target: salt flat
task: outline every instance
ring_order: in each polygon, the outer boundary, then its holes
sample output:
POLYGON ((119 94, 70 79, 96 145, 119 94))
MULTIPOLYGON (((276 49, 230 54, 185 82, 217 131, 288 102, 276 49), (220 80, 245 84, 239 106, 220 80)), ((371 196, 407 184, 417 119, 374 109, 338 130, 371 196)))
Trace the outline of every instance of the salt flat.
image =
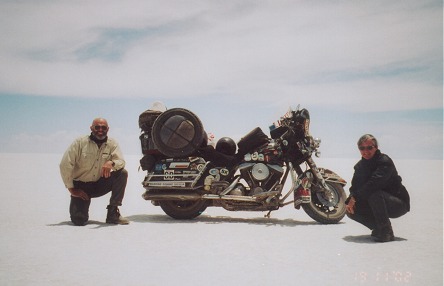
MULTIPOLYGON (((126 226, 104 224, 108 196, 92 200, 89 225, 82 227, 71 226, 68 212, 69 196, 59 176, 58 164, 62 154, 0 154, 1 165, 0 238, 0 285, 275 285, 443 285, 443 161, 394 161, 411 195, 412 209, 407 215, 392 221, 396 238, 394 242, 381 244, 372 242, 368 230, 347 218, 337 225, 322 225, 315 222, 302 211, 289 206, 272 213, 271 218, 264 218, 262 212, 230 212, 217 208, 208 208, 202 216, 190 221, 177 221, 168 217, 157 207, 141 198, 143 173, 138 171, 138 156, 126 156, 129 179, 122 214, 132 221, 126 226)), ((350 182, 355 159, 321 159, 315 159, 319 166, 332 169, 350 182)))

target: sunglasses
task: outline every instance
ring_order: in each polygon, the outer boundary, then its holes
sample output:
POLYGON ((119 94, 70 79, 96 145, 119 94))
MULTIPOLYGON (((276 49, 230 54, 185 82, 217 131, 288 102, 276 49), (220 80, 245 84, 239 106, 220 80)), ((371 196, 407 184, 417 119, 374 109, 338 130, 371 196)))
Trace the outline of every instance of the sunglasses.
POLYGON ((108 130, 108 126, 101 126, 97 125, 93 127, 95 128, 94 129, 97 131, 101 129, 102 130, 108 130))
POLYGON ((367 150, 368 151, 372 150, 375 146, 359 146, 359 148, 358 146, 359 150, 364 151, 362 150, 367 150))

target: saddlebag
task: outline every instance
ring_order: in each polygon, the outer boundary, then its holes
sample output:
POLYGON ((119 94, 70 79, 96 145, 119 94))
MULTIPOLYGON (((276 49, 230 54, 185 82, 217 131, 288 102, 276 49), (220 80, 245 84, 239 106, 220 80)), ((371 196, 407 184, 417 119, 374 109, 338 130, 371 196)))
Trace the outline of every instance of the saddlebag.
POLYGON ((156 189, 158 190, 163 189, 172 189, 176 188, 185 189, 193 189, 198 182, 206 168, 207 163, 204 159, 199 157, 177 158, 168 158, 153 162, 151 158, 147 157, 147 163, 150 164, 151 171, 147 176, 143 184, 145 188, 156 189))
POLYGON ((146 155, 147 154, 158 154, 159 152, 156 147, 153 141, 151 131, 152 133, 152 128, 154 123, 157 118, 162 112, 154 110, 147 110, 139 115, 139 127, 142 131, 142 133, 139 137, 141 144, 142 154, 146 155))

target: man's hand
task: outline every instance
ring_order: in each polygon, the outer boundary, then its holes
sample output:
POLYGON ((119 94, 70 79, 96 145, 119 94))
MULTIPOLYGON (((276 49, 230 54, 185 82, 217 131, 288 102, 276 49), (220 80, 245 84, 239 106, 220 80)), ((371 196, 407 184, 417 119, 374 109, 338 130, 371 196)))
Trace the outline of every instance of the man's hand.
POLYGON ((90 200, 89 196, 82 190, 80 189, 70 188, 68 189, 72 196, 75 197, 81 198, 81 199, 86 201, 90 200))
POLYGON ((106 161, 102 167, 101 172, 101 177, 108 178, 111 176, 111 172, 113 171, 113 162, 111 161, 106 161))
POLYGON ((353 197, 351 197, 347 205, 346 206, 346 211, 351 214, 354 214, 354 210, 356 201, 353 197))

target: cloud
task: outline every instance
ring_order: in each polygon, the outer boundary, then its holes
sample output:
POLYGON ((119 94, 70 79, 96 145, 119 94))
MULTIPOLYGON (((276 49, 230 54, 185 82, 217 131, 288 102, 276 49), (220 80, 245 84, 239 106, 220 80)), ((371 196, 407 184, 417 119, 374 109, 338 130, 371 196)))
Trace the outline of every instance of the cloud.
POLYGON ((326 154, 341 156, 352 154, 343 146, 354 148, 355 137, 371 130, 380 130, 378 136, 394 145, 393 150, 407 156, 425 143, 427 152, 442 156, 442 135, 442 114, 433 119, 439 125, 414 125, 390 116, 388 125, 376 119, 383 112, 442 109, 443 48, 442 1, 433 0, 423 1, 287 1, 119 1, 115 0, 75 1, 0 1, 0 32, 3 36, 0 46, 0 96, 23 95, 46 99, 39 105, 45 116, 29 111, 31 116, 39 116, 39 127, 47 135, 35 135, 36 130, 21 130, 14 137, 2 138, 3 150, 25 150, 31 147, 39 152, 63 151, 75 136, 72 132, 62 133, 63 124, 52 125, 54 118, 65 113, 71 125, 81 124, 77 118, 103 112, 115 120, 116 134, 123 147, 132 152, 138 149, 136 118, 153 100, 164 100, 169 107, 184 107, 196 112, 210 131, 239 138, 256 126, 266 127, 290 107, 299 104, 313 112, 314 131, 318 131, 325 141, 326 154), (411 139, 408 151, 395 150, 401 139, 394 140, 410 130, 421 135, 411 139), (50 101, 46 96, 63 99, 65 103, 50 101), (66 103, 67 98, 75 98, 75 102, 66 103), (108 104, 104 105, 99 99, 105 99, 108 104), (337 130, 343 133, 338 140, 337 130), (55 104, 51 108, 43 104, 55 104))
POLYGON ((82 1, 74 3, 67 1, 21 1, 0 4, 2 20, 0 30, 5 37, 0 46, 0 92, 59 96, 106 97, 143 97, 152 93, 163 98, 217 96, 237 98, 242 97, 266 101, 278 95, 284 102, 298 95, 316 103, 350 106, 359 110, 367 108, 378 110, 382 105, 372 103, 390 97, 394 103, 385 105, 384 110, 417 108, 420 101, 422 108, 435 108, 442 95, 442 11, 440 2, 395 1, 349 2, 336 3, 303 1, 230 1, 221 3, 216 1, 192 1, 185 4, 181 1, 131 1, 132 5, 121 1, 82 1))

